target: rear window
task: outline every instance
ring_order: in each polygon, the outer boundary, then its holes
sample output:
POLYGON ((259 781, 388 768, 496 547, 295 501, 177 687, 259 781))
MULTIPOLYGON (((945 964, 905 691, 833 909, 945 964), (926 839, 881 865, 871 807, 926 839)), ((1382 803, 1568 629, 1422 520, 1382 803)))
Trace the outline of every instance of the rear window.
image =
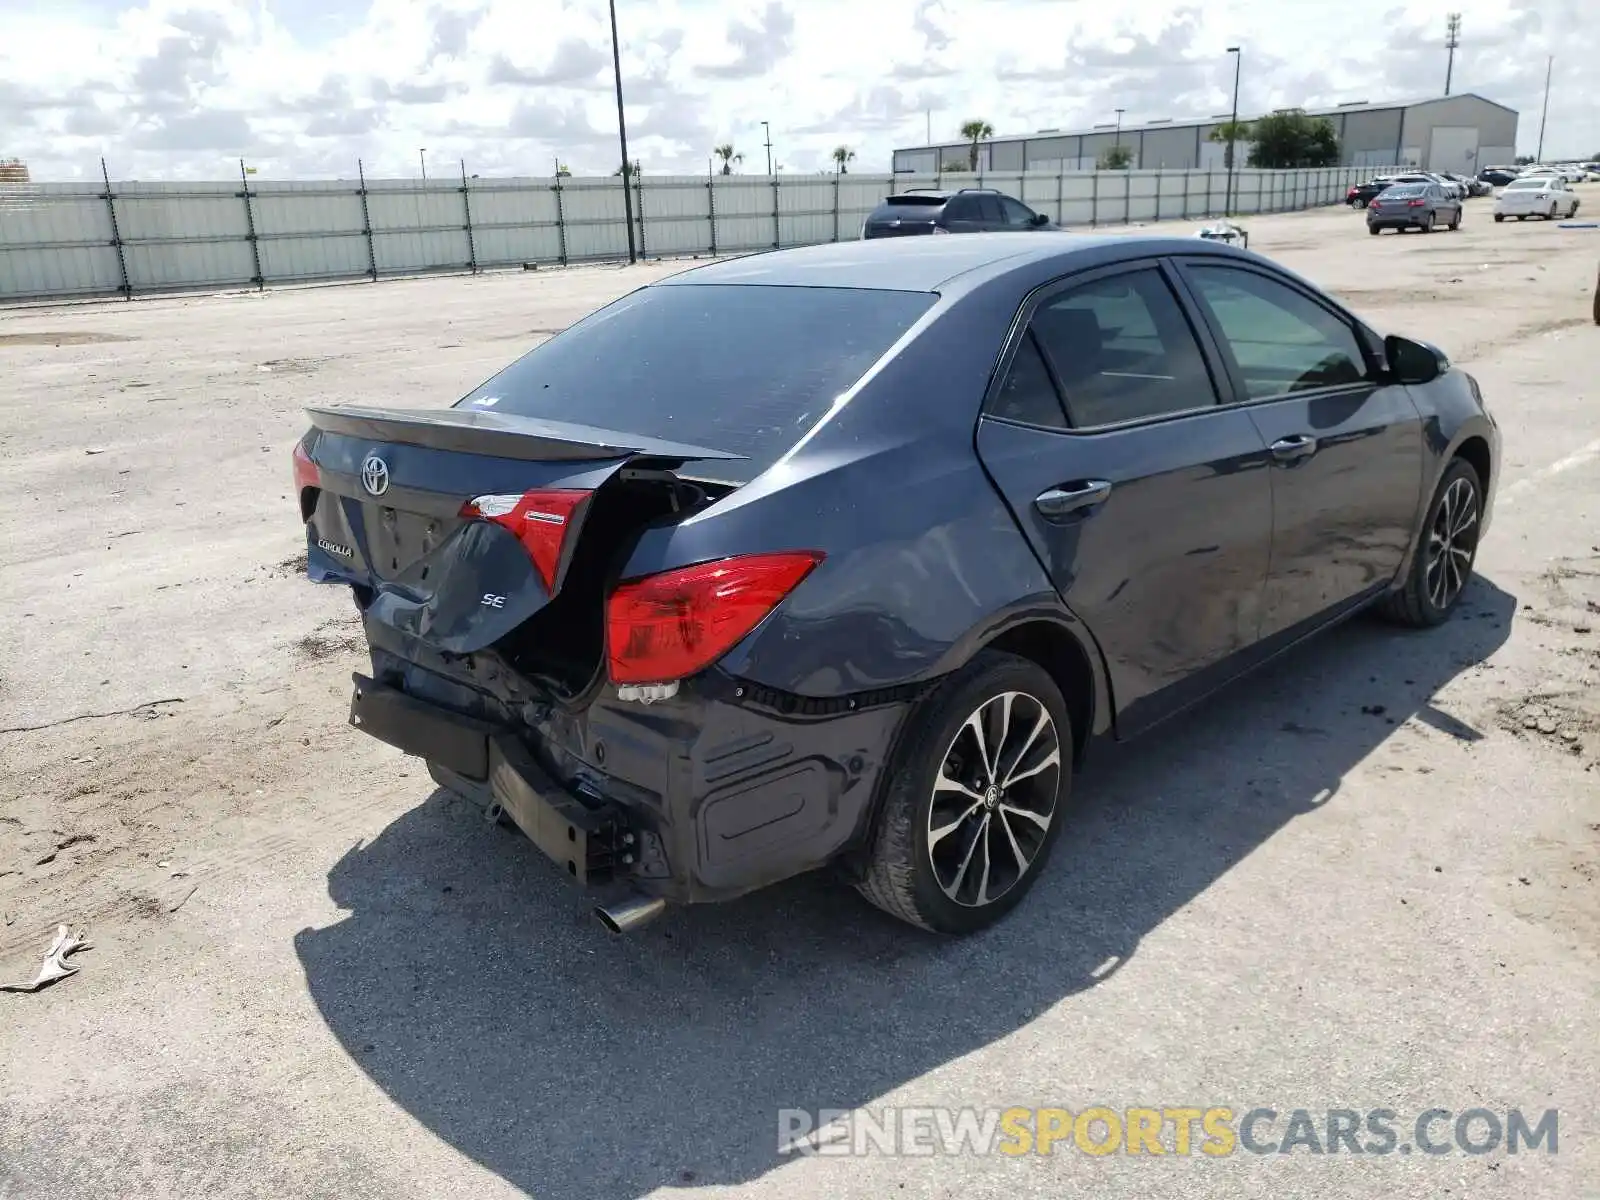
POLYGON ((1421 195, 1426 191, 1426 186, 1417 184, 1404 184, 1390 187, 1382 194, 1383 198, 1402 198, 1421 195))
POLYGON ((1533 190, 1542 189, 1545 185, 1545 179, 1524 179, 1520 180, 1516 180, 1507 185, 1507 190, 1533 190))
POLYGON ((790 449, 938 299, 934 293, 825 287, 678 284, 643 288, 605 307, 533 349, 462 399, 457 405, 594 426, 745 455, 745 461, 707 463, 696 473, 731 482, 747 483, 790 449))
POLYGON ((884 205, 896 207, 924 206, 933 207, 941 206, 947 202, 948 197, 929 195, 902 194, 888 197, 883 201, 884 205))

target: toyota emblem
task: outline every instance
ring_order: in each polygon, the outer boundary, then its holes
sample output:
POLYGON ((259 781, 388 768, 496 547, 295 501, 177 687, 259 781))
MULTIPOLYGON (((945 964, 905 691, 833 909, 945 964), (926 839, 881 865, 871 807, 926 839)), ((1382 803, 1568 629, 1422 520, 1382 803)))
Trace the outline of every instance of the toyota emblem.
POLYGON ((362 464, 361 475, 363 486, 368 493, 374 496, 382 496, 389 486, 389 469, 385 461, 376 455, 369 455, 362 464))

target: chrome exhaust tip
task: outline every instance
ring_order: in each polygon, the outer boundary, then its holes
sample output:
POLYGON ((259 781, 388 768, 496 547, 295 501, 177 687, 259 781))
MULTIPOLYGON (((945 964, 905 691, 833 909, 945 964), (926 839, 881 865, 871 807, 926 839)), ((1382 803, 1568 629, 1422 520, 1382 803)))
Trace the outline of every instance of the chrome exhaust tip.
POLYGON ((666 900, 656 897, 634 896, 613 904, 597 906, 593 914, 610 933, 617 935, 633 932, 661 915, 666 910, 666 900))

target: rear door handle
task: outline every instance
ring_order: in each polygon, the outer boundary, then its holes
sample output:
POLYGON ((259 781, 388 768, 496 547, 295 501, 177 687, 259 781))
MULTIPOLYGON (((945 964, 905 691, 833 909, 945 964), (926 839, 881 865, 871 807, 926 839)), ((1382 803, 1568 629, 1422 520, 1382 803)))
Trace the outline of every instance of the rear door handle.
POLYGON ((1097 505, 1105 500, 1112 488, 1112 483, 1102 480, 1091 480, 1065 484, 1050 488, 1040 493, 1034 501, 1035 507, 1040 514, 1048 519, 1058 519, 1097 505))
POLYGON ((1307 434, 1297 434, 1274 441, 1269 448, 1277 462, 1288 463, 1307 458, 1316 453, 1318 446, 1317 438, 1307 434))

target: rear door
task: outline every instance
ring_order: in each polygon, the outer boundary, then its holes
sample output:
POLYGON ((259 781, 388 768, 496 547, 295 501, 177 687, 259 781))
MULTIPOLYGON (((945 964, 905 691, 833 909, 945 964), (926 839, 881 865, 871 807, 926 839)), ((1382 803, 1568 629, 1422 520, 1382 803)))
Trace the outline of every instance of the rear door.
POLYGON ((940 223, 952 233, 970 233, 986 231, 977 195, 959 194, 951 197, 944 207, 942 219, 940 223))
POLYGON ((1268 638, 1369 596, 1396 577, 1417 520, 1423 465, 1423 434, 1420 414, 1405 387, 1380 382, 1377 361, 1349 316, 1269 267, 1197 258, 1184 260, 1183 273, 1223 354, 1234 387, 1270 452, 1274 523, 1272 564, 1261 633, 1268 638))
POLYGON ((978 453, 1061 595, 1097 639, 1107 665, 1122 733, 1132 732, 1221 681, 1256 640, 1270 554, 1271 497, 1266 446, 1246 411, 1222 405, 1202 343, 1209 336, 1192 327, 1177 299, 1170 273, 1153 259, 1101 271, 1071 277, 1030 297, 1005 354, 978 430, 978 453))

